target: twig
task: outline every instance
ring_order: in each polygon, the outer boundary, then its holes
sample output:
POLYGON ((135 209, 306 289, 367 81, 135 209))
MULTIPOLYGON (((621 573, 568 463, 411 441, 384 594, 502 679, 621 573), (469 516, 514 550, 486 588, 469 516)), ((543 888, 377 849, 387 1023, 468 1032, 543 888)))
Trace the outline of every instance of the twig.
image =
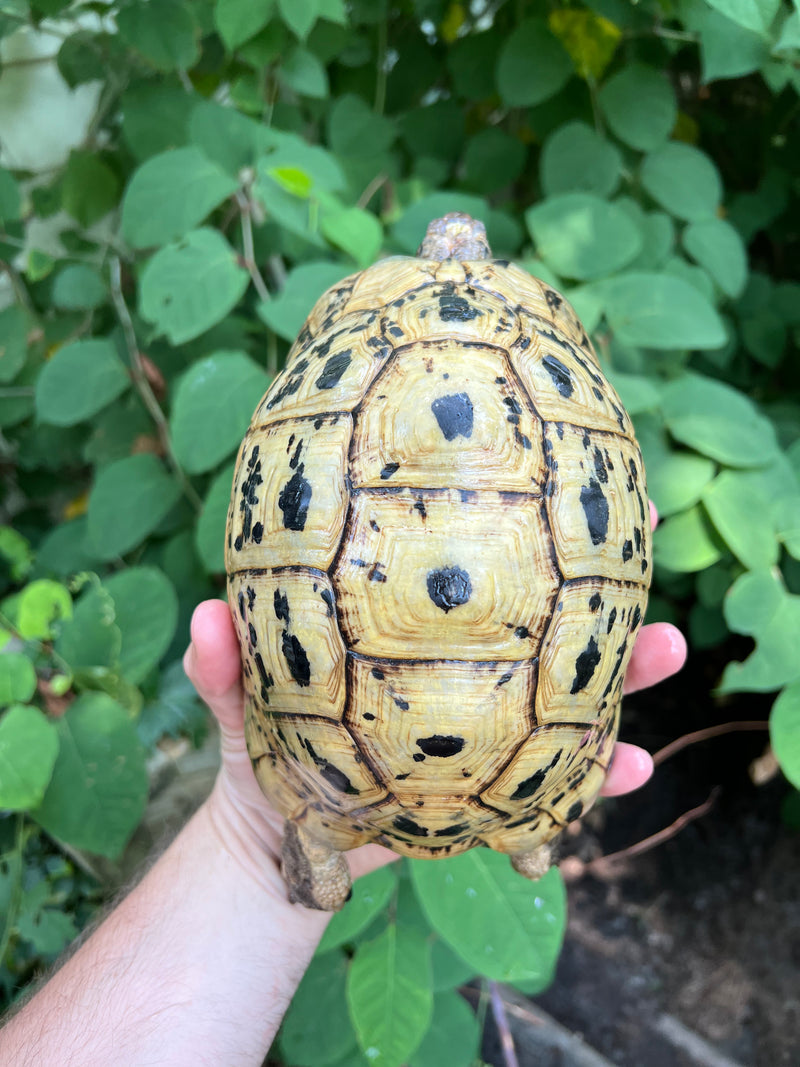
POLYGON ((500 1036, 503 1059, 505 1067, 519 1067, 519 1063, 517 1058, 513 1038, 509 1026, 504 1005, 497 982, 493 980, 489 982, 490 997, 493 1016, 500 1036))
POLYGON ((609 868, 621 860, 634 857, 657 847, 678 834, 690 823, 706 815, 714 805, 721 790, 717 785, 703 803, 683 813, 668 826, 624 849, 594 859, 584 863, 576 857, 567 857, 560 866, 567 881, 572 881, 589 871, 601 877, 610 873, 609 868))
POLYGON ((361 208, 366 208, 372 198, 375 194, 388 180, 388 175, 385 173, 380 173, 373 178, 368 184, 357 201, 357 206, 361 208))
POLYGON ((201 499, 192 485, 176 457, 172 448, 167 420, 153 392, 144 368, 136 337, 134 326, 122 292, 121 279, 121 263, 118 255, 110 259, 110 274, 112 298, 123 332, 131 363, 131 372, 135 386, 156 426, 160 443, 170 465, 182 484, 184 492, 196 511, 201 512, 203 504, 201 499))
POLYGON ((241 221, 244 265, 249 273, 254 286, 262 301, 267 302, 271 301, 271 296, 264 280, 258 269, 255 259, 250 200, 241 190, 234 195, 239 208, 241 221))
POLYGON ((683 735, 659 750, 653 756, 654 765, 659 765, 684 748, 711 738, 738 731, 749 731, 768 730, 770 724, 766 721, 732 721, 683 735))

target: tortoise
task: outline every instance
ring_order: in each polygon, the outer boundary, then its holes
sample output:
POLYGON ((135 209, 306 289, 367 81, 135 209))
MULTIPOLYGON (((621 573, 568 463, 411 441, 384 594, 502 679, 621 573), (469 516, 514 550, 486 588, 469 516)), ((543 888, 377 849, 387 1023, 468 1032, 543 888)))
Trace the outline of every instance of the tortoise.
POLYGON ((262 791, 286 820, 282 866, 292 902, 337 911, 349 895, 350 879, 343 852, 372 840, 410 857, 441 858, 481 845, 510 855, 515 870, 536 879, 549 867, 548 841, 588 810, 605 779, 616 735, 624 674, 646 605, 650 574, 650 521, 642 460, 629 416, 600 369, 595 351, 574 311, 561 295, 509 261, 492 258, 482 222, 455 212, 431 223, 416 256, 392 256, 337 283, 318 300, 255 414, 238 455, 226 534, 227 591, 242 653, 248 751, 262 791))

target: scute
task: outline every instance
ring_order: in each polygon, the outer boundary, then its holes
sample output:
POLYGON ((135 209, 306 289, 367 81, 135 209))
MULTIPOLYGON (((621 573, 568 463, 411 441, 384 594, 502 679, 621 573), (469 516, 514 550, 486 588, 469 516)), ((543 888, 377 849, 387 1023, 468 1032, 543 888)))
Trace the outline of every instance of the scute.
POLYGON ((603 782, 616 734, 624 673, 644 613, 650 576, 650 526, 643 466, 632 426, 571 306, 551 288, 505 260, 457 261, 394 256, 340 282, 322 296, 257 410, 239 454, 229 515, 226 557, 231 605, 243 654, 247 741, 258 782, 277 809, 319 841, 344 850, 375 839, 406 855, 438 857, 483 844, 511 854, 533 849, 589 809, 603 782))

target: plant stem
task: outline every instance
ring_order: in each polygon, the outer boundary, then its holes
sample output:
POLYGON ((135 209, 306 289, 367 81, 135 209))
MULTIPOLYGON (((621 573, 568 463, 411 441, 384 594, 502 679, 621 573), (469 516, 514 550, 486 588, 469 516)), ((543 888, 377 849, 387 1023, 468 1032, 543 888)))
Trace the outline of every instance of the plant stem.
POLYGON ((504 1005, 497 982, 492 980, 488 983, 493 1016, 500 1036, 504 1063, 505 1067, 519 1067, 519 1063, 517 1058, 513 1039, 509 1026, 504 1005))
POLYGON ((185 495, 198 513, 202 510, 203 503, 176 457, 172 448, 167 420, 153 392, 144 369, 132 320, 122 292, 121 279, 121 263, 118 255, 110 259, 110 274, 112 298, 123 332, 131 363, 131 371, 135 387, 156 426, 160 443, 169 463, 182 485, 185 495))
POLYGON ((261 300, 268 303, 271 299, 271 295, 255 261, 254 244, 250 201, 241 190, 234 195, 240 212, 244 264, 248 271, 254 286, 261 300))

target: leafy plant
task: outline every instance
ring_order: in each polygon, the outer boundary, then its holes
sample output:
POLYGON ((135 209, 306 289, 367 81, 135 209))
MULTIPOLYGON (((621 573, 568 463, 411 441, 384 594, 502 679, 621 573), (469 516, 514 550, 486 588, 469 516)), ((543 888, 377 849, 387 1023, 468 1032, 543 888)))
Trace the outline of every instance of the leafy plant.
MULTIPOLYGON (((222 541, 234 453, 252 412, 321 290, 386 253, 414 253, 429 218, 460 208, 484 219, 495 255, 512 258, 565 293, 592 334, 606 369, 635 420, 661 522, 655 538, 655 587, 649 616, 686 624, 695 654, 714 648, 719 692, 775 692, 770 739, 788 781, 800 789, 800 663, 795 653, 800 595, 800 410, 796 356, 799 331, 797 146, 800 16, 788 0, 590 0, 565 3, 441 0, 117 0, 103 7, 67 0, 21 0, 0 5, 0 262, 0 415, 4 511, 0 745, 2 977, 9 998, 85 921, 95 896, 74 850, 117 855, 140 818, 146 794, 145 754, 165 732, 198 733, 198 710, 179 666, 192 607, 223 590, 222 541)), ((454 990, 472 973, 535 984, 547 982, 558 951, 564 906, 556 873, 541 888, 513 885, 480 851, 458 860, 373 875, 333 922, 283 1031, 282 1044, 292 1063, 441 1063, 440 1035, 462 1034, 461 1061, 474 1057, 476 1041, 454 990), (326 1041, 307 1038, 318 1005, 326 1041), (397 991, 413 1009, 393 1021, 397 991), (470 926, 483 932, 483 950, 466 937, 470 926)))

